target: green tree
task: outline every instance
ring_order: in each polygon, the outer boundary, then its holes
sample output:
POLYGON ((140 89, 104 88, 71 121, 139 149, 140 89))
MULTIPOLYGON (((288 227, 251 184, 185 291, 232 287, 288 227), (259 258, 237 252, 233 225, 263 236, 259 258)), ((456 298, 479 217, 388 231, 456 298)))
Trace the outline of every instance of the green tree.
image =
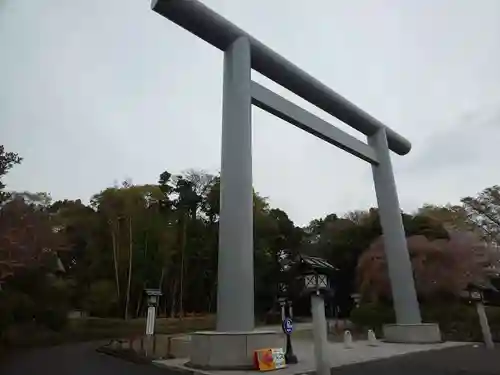
POLYGON ((477 232, 479 228, 469 219, 466 209, 461 205, 453 205, 449 204, 445 205, 435 205, 426 203, 414 213, 419 216, 425 216, 439 223, 447 230, 451 230, 465 232, 477 232))
POLYGON ((3 181, 3 177, 17 164, 19 164, 22 162, 22 158, 18 154, 11 152, 6 152, 4 146, 0 144, 0 204, 1 204, 10 198, 10 194, 4 191, 6 186, 3 181))
POLYGON ((139 304, 143 289, 146 284, 158 283, 159 277, 159 265, 154 266, 145 261, 159 260, 149 254, 152 251, 158 253, 161 241, 156 222, 161 220, 159 203, 163 195, 158 185, 144 185, 136 186, 126 183, 121 187, 110 188, 93 197, 92 203, 103 222, 108 223, 109 234, 108 238, 100 244, 101 252, 105 257, 112 259, 117 298, 120 302, 124 316, 128 318, 130 314, 130 308, 133 302, 139 304), (147 279, 139 279, 138 275, 146 275, 142 270, 134 271, 134 265, 140 263, 143 268, 147 268, 152 272, 147 279), (111 257, 106 255, 111 247, 111 257), (154 241, 154 251, 150 246, 154 241))
POLYGON ((94 250, 100 239, 100 223, 98 214, 90 207, 84 204, 79 200, 67 200, 57 201, 53 203, 47 208, 52 218, 54 225, 58 232, 64 235, 66 242, 66 251, 58 254, 65 268, 65 278, 68 279, 73 287, 71 291, 71 302, 73 307, 79 309, 83 308, 82 303, 89 287, 97 275, 96 270, 102 259, 96 256, 94 250))
POLYGON ((115 291, 115 287, 113 282, 109 280, 99 280, 91 283, 86 295, 83 305, 91 315, 105 317, 110 315, 116 307, 118 300, 115 291))
MULTIPOLYGON (((323 257, 338 268, 334 279, 335 289, 335 302, 340 308, 342 314, 347 313, 352 305, 351 294, 357 291, 356 275, 359 259, 372 242, 382 234, 382 230, 377 208, 372 208, 366 211, 356 211, 347 213, 342 219, 335 214, 331 214, 322 219, 314 219, 305 230, 308 240, 305 250, 308 254, 323 257)), ((431 239, 442 238, 447 238, 447 233, 441 224, 428 217, 420 215, 410 215, 401 213, 406 236, 423 235, 431 239)))

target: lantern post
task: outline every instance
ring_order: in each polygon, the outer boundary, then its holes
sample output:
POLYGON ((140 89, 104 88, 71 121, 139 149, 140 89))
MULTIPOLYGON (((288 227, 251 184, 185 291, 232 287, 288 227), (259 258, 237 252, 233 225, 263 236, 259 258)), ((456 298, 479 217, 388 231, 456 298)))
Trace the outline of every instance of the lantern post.
POLYGON ((302 293, 309 294, 311 299, 311 311, 313 322, 314 350, 316 365, 316 373, 319 375, 330 375, 330 362, 328 350, 327 329, 325 310, 325 297, 334 293, 331 281, 331 274, 338 270, 323 258, 300 255, 297 265, 299 274, 298 278, 301 280, 302 293))
POLYGON ((468 299, 470 303, 474 303, 476 308, 483 337, 484 342, 487 349, 494 349, 494 345, 488 320, 485 309, 484 302, 484 291, 488 289, 487 287, 474 283, 469 283, 466 290, 468 295, 468 299))

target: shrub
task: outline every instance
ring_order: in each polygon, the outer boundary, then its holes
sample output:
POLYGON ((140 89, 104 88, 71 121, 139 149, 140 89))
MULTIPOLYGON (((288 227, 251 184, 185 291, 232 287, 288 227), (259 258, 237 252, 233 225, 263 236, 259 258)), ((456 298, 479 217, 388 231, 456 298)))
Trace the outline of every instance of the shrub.
POLYGON ((424 322, 431 322, 439 324, 442 333, 443 339, 448 340, 471 341, 481 340, 481 332, 476 311, 474 306, 457 303, 426 305, 421 308, 422 318, 424 322))
POLYGON ((393 308, 387 305, 371 303, 366 303, 352 310, 350 317, 351 322, 361 329, 373 329, 376 333, 380 334, 383 325, 393 323, 395 322, 395 316, 393 308))
MULTIPOLYGON (((422 321, 427 322, 438 323, 444 340, 463 341, 482 341, 482 335, 476 310, 474 306, 464 304, 457 302, 448 304, 421 305, 422 321)), ((370 303, 362 305, 351 312, 350 320, 359 328, 366 329, 372 329, 381 334, 383 324, 395 323, 395 315, 392 306, 387 305, 370 303)), ((493 337, 495 341, 500 341, 500 308, 496 307, 487 307, 486 310, 493 337)))
POLYGON ((61 331, 66 325, 68 321, 67 315, 67 311, 64 309, 51 308, 49 309, 44 309, 38 312, 36 316, 36 323, 49 329, 55 331, 61 331))
POLYGON ((100 280, 91 284, 87 295, 84 304, 85 309, 94 316, 105 317, 109 316, 118 302, 114 283, 108 280, 100 280))
POLYGON ((28 322, 33 320, 36 305, 29 295, 22 293, 7 291, 0 292, 0 323, 2 326, 11 324, 28 322))

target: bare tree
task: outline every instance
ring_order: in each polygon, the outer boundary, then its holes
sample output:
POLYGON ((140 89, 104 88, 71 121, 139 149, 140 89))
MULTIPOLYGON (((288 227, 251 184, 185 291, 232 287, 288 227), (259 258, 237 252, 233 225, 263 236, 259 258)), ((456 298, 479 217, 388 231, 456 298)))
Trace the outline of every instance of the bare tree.
POLYGON ((485 189, 476 196, 478 197, 466 197, 461 200, 463 206, 467 213, 468 219, 476 225, 482 232, 483 238, 500 246, 500 185, 496 185, 485 189))

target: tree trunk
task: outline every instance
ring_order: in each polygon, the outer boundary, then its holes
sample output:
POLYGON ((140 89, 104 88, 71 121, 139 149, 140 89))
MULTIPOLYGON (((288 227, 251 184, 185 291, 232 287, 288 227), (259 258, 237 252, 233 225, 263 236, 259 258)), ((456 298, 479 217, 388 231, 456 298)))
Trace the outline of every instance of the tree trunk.
POLYGON ((213 311, 214 307, 214 301, 216 300, 217 292, 217 282, 215 281, 210 291, 210 300, 209 313, 211 313, 213 311))
POLYGON ((181 319, 183 318, 184 314, 183 300, 184 296, 184 266, 185 252, 186 242, 187 220, 187 215, 185 212, 183 215, 182 238, 181 236, 181 257, 180 278, 180 282, 179 305, 179 314, 181 319))
POLYGON ((126 296, 125 313, 125 317, 126 321, 129 318, 128 313, 129 315, 129 311, 130 289, 131 285, 132 267, 133 244, 132 231, 132 219, 130 216, 129 221, 129 261, 128 274, 127 289, 126 296))
MULTIPOLYGON (((137 304, 135 317, 139 317, 142 301, 142 298, 143 294, 142 292, 139 296, 137 304)), ((144 290, 144 285, 143 288, 144 290)))
POLYGON ((163 265, 161 272, 160 280, 159 281, 158 288, 161 292, 163 289, 163 284, 165 273, 165 268, 163 265))
POLYGON ((176 307, 176 300, 177 288, 178 282, 177 284, 177 279, 174 279, 172 288, 171 299, 172 300, 170 308, 170 317, 173 318, 175 317, 176 307))
POLYGON ((212 309, 213 294, 212 289, 211 287, 208 292, 207 299, 207 313, 210 314, 212 309))
POLYGON ((211 295, 208 296, 207 309, 207 313, 210 314, 212 305, 212 300, 211 295))
MULTIPOLYGON (((163 300, 163 307, 162 312, 163 310, 163 316, 165 317, 169 316, 167 314, 168 304, 168 300, 169 299, 165 298, 163 300)), ((160 300, 161 302, 161 299, 160 300)))
MULTIPOLYGON (((163 291, 164 282, 165 276, 165 271, 166 267, 164 266, 163 265, 161 272, 160 280, 159 281, 158 288, 162 293, 163 291)), ((159 302, 158 309, 159 315, 161 310, 163 311, 163 314, 166 318, 167 314, 167 295, 165 292, 163 300, 163 309, 161 309, 160 304, 159 302)), ((162 299, 160 297, 160 303, 162 299)))
POLYGON ((113 223, 110 219, 108 223, 109 223, 112 241, 113 261, 114 265, 115 279, 117 296, 118 302, 120 299, 120 285, 119 280, 118 261, 117 256, 118 258, 117 243, 117 235, 119 234, 115 232, 115 227, 117 227, 117 231, 118 233, 119 228, 115 225, 113 223))

